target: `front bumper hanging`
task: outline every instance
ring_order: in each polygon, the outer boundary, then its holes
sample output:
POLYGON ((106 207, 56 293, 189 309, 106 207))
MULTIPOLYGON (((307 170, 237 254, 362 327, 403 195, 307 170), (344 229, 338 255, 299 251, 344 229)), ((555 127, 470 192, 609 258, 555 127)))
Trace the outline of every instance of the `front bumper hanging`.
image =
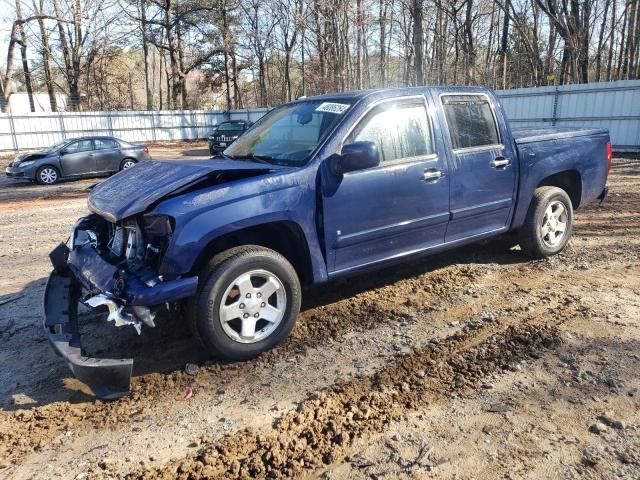
POLYGON ((128 394, 133 365, 133 359, 101 359, 88 357, 81 346, 77 320, 77 307, 81 292, 81 285, 67 272, 63 273, 53 270, 46 285, 44 300, 45 320, 44 324, 51 344, 56 353, 65 360, 75 377, 87 385, 100 400, 113 400, 128 394))
MULTIPOLYGON (((51 252, 50 256, 54 269, 50 276, 46 286, 44 300, 44 326, 51 344, 57 354, 64 359, 75 376, 90 388, 99 399, 112 400, 125 396, 129 391, 134 359, 101 359, 88 357, 81 345, 78 324, 77 306, 81 299, 83 287, 95 291, 103 292, 97 297, 103 297, 109 300, 98 304, 109 305, 110 291, 118 272, 117 268, 104 261, 95 249, 88 245, 76 247, 72 251, 62 243, 51 252)), ((141 308, 148 312, 148 307, 182 299, 195 294, 197 286, 197 276, 161 282, 149 287, 135 277, 131 275, 124 284, 119 305, 128 304, 133 310, 141 308)), ((147 319, 145 323, 149 324, 152 320, 147 319)))

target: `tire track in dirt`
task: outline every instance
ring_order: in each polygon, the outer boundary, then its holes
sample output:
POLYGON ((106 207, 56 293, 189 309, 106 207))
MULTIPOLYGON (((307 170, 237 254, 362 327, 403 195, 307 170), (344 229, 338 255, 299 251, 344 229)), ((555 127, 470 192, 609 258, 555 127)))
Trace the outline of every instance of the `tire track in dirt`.
MULTIPOLYGON (((382 431, 386 424, 428 404, 453 394, 463 394, 477 389, 484 378, 528 357, 537 357, 537 350, 551 346, 558 340, 557 326, 533 320, 531 313, 497 320, 490 315, 479 321, 471 321, 458 332, 442 340, 433 340, 425 347, 408 356, 397 356, 392 366, 383 369, 368 379, 342 383, 313 393, 309 400, 300 403, 296 411, 285 414, 267 431, 244 430, 230 435, 206 447, 197 455, 154 469, 138 469, 125 478, 136 479, 179 478, 227 478, 231 476, 265 478, 284 478, 294 476, 338 460, 357 437, 382 431)), ((577 305, 576 309, 568 309, 558 324, 574 315, 580 315, 581 308, 573 295, 555 296, 537 318, 547 318, 561 306, 577 305)), ((89 469, 90 477, 113 473, 107 463, 89 469)), ((521 288, 521 296, 529 293, 521 288)))
MULTIPOLYGON (((329 338, 334 339, 351 332, 363 332, 434 309, 440 311, 443 317, 460 318, 472 311, 496 302, 500 308, 497 314, 507 314, 518 311, 517 288, 501 286, 503 295, 512 290, 511 306, 504 308, 502 297, 482 298, 473 293, 468 305, 456 310, 455 303, 459 301, 462 290, 472 291, 480 284, 492 285, 500 282, 505 270, 513 270, 513 266, 458 265, 454 264, 414 277, 406 278, 407 268, 395 270, 393 276, 403 279, 391 284, 357 293, 360 288, 371 289, 371 281, 366 279, 356 286, 346 285, 346 294, 356 296, 304 312, 291 338, 280 347, 264 355, 255 362, 270 365, 292 354, 300 354, 311 348, 319 346, 329 338)), ((148 406, 152 404, 167 404, 164 414, 181 407, 174 402, 176 392, 189 385, 208 383, 214 385, 226 375, 243 376, 252 364, 222 364, 211 362, 200 369, 195 378, 182 372, 167 374, 150 374, 134 379, 131 394, 118 402, 81 405, 59 403, 17 412, 0 424, 0 457, 4 456, 14 464, 20 464, 31 452, 59 446, 58 438, 71 432, 76 436, 107 428, 123 428, 131 424, 133 416, 149 415, 148 406)), ((552 268, 546 268, 545 261, 517 265, 515 272, 510 272, 510 284, 531 283, 531 272, 543 273, 552 268)), ((328 292, 321 292, 316 301, 326 304, 328 292)), ((544 277, 538 276, 535 283, 544 282, 544 277)), ((525 289, 520 296, 529 294, 525 289)))
MULTIPOLYGON (((377 374, 369 381, 348 382, 314 394, 310 399, 300 404, 297 410, 287 413, 276 422, 271 430, 264 432, 245 430, 228 436, 188 458, 154 470, 140 469, 125 475, 126 479, 223 478, 235 477, 250 478, 290 478, 339 460, 356 438, 382 431, 389 422, 399 420, 409 412, 454 393, 463 394, 477 388, 488 375, 499 372, 506 366, 538 354, 541 349, 550 347, 559 341, 557 328, 546 324, 540 325, 531 322, 520 325, 510 325, 501 331, 488 336, 463 331, 405 358, 399 358, 396 365, 377 374)), ((104 474, 103 465, 90 468, 89 478, 97 478, 104 474)))
MULTIPOLYGON (((131 393, 128 397, 113 403, 94 402, 90 404, 78 405, 60 402, 27 410, 20 410, 14 413, 0 413, 0 456, 18 465, 29 453, 54 445, 63 433, 72 432, 88 433, 93 430, 126 425, 131 422, 131 417, 142 412, 149 403, 164 403, 173 404, 176 392, 187 386, 205 381, 213 384, 231 372, 240 376, 248 364, 226 364, 212 361, 207 363, 195 377, 181 372, 166 374, 155 373, 132 379, 131 393)), ((346 286, 346 295, 355 294, 353 298, 340 299, 327 305, 313 307, 331 301, 332 293, 322 289, 313 297, 312 308, 302 313, 298 325, 284 344, 260 357, 256 362, 271 364, 294 353, 299 354, 324 342, 328 339, 336 339, 350 332, 371 329, 406 317, 407 311, 399 312, 398 305, 404 302, 406 290, 420 292, 414 294, 414 298, 426 303, 460 289, 481 274, 476 268, 454 265, 439 267, 416 278, 405 278, 389 285, 379 287, 372 291, 357 292, 371 287, 370 280, 362 280, 358 287, 346 286)), ((392 280, 403 277, 407 269, 400 273, 394 272, 392 280)))

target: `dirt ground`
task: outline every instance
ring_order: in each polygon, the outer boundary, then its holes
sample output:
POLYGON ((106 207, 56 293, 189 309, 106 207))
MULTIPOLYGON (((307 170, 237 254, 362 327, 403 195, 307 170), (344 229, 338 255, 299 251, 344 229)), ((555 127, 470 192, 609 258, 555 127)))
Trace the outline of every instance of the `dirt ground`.
MULTIPOLYGON (((611 196, 602 206, 592 205, 577 213, 574 237, 565 252, 548 260, 532 261, 498 241, 483 243, 306 291, 302 315, 289 340, 254 361, 233 364, 213 361, 192 342, 179 315, 167 315, 138 337, 133 329, 115 329, 100 315, 84 313, 82 327, 87 350, 92 354, 136 357, 131 395, 113 403, 102 403, 88 395, 50 348, 41 327, 41 298, 49 268, 47 253, 65 237, 74 220, 84 212, 87 181, 63 184, 70 194, 37 187, 0 187, 0 478, 140 479, 207 478, 312 478, 335 479, 455 478, 459 479, 640 478, 640 160, 618 158, 610 178, 611 196), (192 398, 181 400, 186 386, 193 390, 192 398)), ((186 158, 197 154, 168 150, 155 156, 186 158)))

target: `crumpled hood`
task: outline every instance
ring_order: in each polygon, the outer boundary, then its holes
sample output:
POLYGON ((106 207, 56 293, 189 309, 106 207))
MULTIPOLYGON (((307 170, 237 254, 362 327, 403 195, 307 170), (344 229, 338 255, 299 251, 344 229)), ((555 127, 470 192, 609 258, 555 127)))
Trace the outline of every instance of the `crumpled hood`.
POLYGON ((204 161, 152 161, 142 162, 111 177, 95 186, 90 193, 88 200, 89 208, 94 212, 114 222, 145 211, 149 206, 169 195, 182 191, 216 173, 233 172, 237 173, 246 172, 247 177, 284 169, 285 167, 255 163, 256 162, 229 160, 208 160, 204 161))
POLYGON ((36 160, 44 158, 49 156, 49 153, 39 152, 33 153, 25 153, 18 155, 15 159, 9 166, 17 166, 23 162, 36 160))

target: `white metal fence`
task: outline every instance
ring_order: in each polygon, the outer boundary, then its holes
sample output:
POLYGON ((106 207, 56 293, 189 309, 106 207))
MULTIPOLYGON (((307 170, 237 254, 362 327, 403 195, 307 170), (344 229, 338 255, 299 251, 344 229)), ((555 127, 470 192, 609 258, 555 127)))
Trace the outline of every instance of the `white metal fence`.
POLYGON ((108 135, 134 142, 146 142, 201 139, 206 138, 214 127, 223 121, 245 119, 255 121, 265 114, 269 109, 251 109, 249 110, 233 110, 228 112, 199 110, 181 111, 138 112, 134 111, 102 112, 77 112, 10 114, 0 114, 0 151, 16 151, 46 147, 60 140, 85 135, 108 135))
POLYGON ((509 119, 513 127, 540 126, 594 127, 609 129, 614 151, 621 152, 640 152, 640 80, 622 81, 530 88, 497 91, 509 119))
MULTIPOLYGON (((197 139, 205 138, 214 126, 227 119, 248 119, 255 121, 266 113, 269 109, 251 109, 226 112, 198 110, 186 111, 136 112, 72 112, 56 113, 0 114, 0 151, 13 151, 42 148, 62 139, 84 135, 112 135, 129 141, 146 142, 197 139)), ((601 127, 609 129, 615 151, 625 152, 640 152, 640 80, 623 81, 505 90, 497 91, 513 127, 530 126, 554 126, 601 127)))

